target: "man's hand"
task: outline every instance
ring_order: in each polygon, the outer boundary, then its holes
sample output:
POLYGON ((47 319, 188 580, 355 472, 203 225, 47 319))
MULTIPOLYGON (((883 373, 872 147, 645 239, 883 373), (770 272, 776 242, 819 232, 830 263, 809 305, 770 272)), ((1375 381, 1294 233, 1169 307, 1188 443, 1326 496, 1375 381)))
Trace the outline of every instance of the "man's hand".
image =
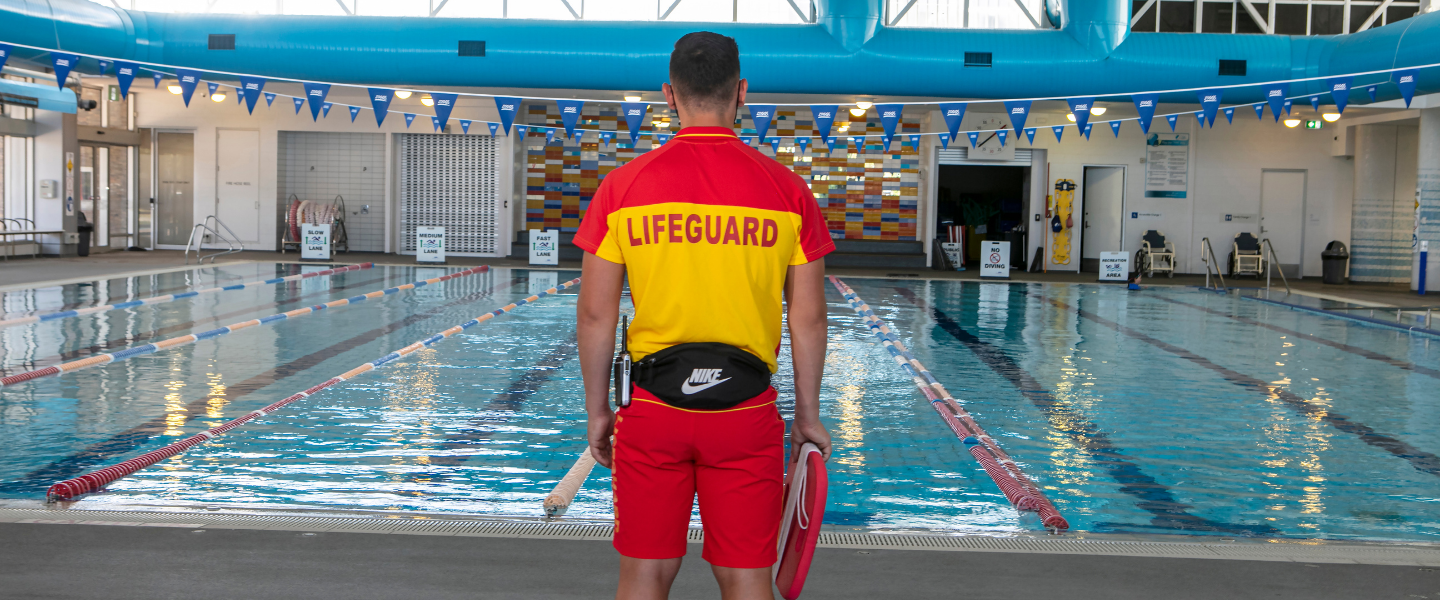
POLYGON ((791 424, 791 453, 790 462, 796 462, 799 458, 802 445, 807 442, 815 444, 827 462, 831 455, 831 436, 824 426, 817 420, 802 419, 798 417, 791 424))
POLYGON ((616 416, 613 411, 606 410, 602 413, 598 414, 591 413, 587 421, 587 437, 592 457, 600 464, 607 468, 612 468, 612 445, 611 440, 616 416))

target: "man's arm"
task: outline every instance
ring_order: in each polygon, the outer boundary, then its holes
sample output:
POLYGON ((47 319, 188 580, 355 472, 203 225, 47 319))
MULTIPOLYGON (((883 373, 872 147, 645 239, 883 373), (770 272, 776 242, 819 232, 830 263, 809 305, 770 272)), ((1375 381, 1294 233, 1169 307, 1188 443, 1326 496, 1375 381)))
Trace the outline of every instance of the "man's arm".
POLYGON ((801 445, 807 441, 815 444, 827 460, 831 453, 831 438, 819 418, 819 393, 827 346, 827 310, 824 292, 824 261, 822 257, 810 263, 788 267, 785 294, 787 305, 787 320, 790 336, 796 398, 794 421, 791 428, 792 461, 797 458, 801 445))
POLYGON ((609 394, 612 361, 614 356, 616 330, 625 266, 605 260, 588 252, 583 256, 582 281, 577 308, 577 333, 587 415, 587 436, 592 456, 603 466, 611 468, 611 437, 615 416, 609 404, 609 394))

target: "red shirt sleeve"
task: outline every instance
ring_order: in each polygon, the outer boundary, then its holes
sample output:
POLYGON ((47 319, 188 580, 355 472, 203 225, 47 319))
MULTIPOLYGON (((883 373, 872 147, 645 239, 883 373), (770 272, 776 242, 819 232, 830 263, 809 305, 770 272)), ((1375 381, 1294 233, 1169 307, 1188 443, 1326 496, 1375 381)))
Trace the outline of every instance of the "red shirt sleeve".
POLYGON ((601 258, 614 263, 623 264, 624 260, 618 241, 613 234, 611 224, 612 218, 619 205, 612 192, 617 183, 613 170, 611 176, 604 179, 592 199, 574 238, 575 245, 601 258))
POLYGON ((835 247, 826 223, 813 194, 798 176, 794 176, 798 181, 796 193, 800 219, 797 235, 797 246, 790 262, 791 265, 800 265, 817 260, 834 251, 835 247))

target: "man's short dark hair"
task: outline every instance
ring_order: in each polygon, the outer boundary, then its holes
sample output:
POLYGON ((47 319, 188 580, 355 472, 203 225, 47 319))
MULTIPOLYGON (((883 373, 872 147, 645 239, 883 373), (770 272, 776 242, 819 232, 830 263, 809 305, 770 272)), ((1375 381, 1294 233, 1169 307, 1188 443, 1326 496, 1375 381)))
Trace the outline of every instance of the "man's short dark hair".
POLYGON ((676 42, 670 61, 670 82, 680 100, 687 104, 716 109, 722 109, 734 99, 740 74, 739 48, 733 38, 710 32, 688 33, 676 42))

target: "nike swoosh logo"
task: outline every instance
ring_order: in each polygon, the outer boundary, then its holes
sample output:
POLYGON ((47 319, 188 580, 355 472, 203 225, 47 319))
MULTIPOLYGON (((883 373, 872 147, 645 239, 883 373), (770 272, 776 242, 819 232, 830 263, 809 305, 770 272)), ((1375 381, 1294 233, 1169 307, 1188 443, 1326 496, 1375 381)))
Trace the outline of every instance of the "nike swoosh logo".
POLYGON ((709 388, 729 380, 730 378, 723 379, 698 386, 692 386, 688 381, 682 384, 681 389, 682 393, 686 395, 691 395, 709 388))

